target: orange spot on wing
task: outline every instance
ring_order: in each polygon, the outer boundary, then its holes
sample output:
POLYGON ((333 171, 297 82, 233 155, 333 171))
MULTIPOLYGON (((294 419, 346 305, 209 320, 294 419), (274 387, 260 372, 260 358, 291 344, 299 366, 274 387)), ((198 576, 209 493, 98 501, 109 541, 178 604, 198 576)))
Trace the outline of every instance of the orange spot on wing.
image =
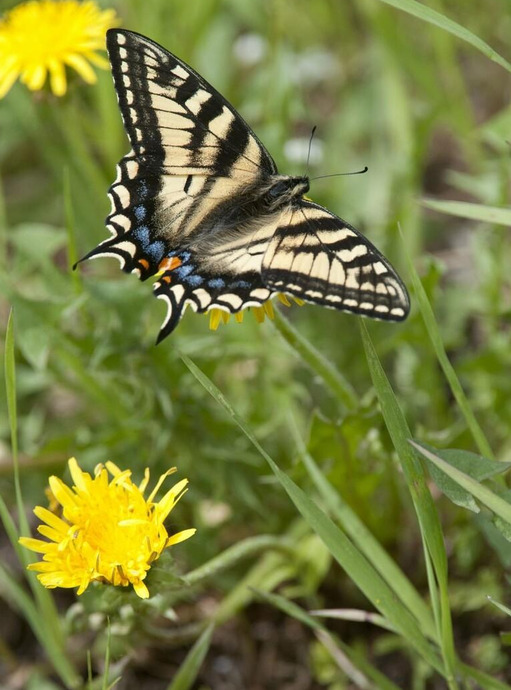
POLYGON ((171 282, 171 277, 167 275, 163 275, 165 276, 162 276, 161 281, 167 284, 170 284, 171 282))
POLYGON ((149 263, 147 260, 143 259, 139 259, 138 262, 145 270, 149 269, 149 263))
POLYGON ((171 271, 179 267, 183 263, 180 259, 176 257, 165 257, 160 263, 158 267, 158 272, 171 271))

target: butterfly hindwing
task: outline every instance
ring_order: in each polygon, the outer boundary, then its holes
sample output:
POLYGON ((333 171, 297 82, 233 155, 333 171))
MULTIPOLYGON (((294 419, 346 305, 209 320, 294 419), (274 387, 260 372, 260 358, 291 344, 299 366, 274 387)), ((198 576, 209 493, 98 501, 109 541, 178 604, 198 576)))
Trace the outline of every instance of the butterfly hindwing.
POLYGON ((399 321, 405 318, 409 310, 409 302, 406 289, 388 262, 374 246, 356 230, 321 206, 301 199, 293 210, 284 216, 269 245, 263 263, 262 277, 265 284, 272 290, 292 294, 310 302, 376 318, 399 321))

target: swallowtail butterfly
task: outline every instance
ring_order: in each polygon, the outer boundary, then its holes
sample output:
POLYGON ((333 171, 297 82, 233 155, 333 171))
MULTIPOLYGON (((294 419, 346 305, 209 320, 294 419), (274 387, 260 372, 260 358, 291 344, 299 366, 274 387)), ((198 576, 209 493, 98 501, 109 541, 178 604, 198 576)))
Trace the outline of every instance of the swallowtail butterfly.
POLYGON ((168 311, 158 337, 158 343, 175 329, 187 305, 201 314, 215 308, 231 313, 258 306, 281 292, 313 303, 388 321, 401 321, 408 315, 409 301, 406 289, 387 260, 365 237, 343 220, 303 196, 309 188, 308 177, 280 175, 270 154, 235 109, 203 78, 181 60, 145 36, 129 31, 112 29, 107 32, 107 46, 120 109, 132 150, 117 164, 117 178, 108 191, 113 209, 105 222, 112 236, 83 257, 115 256, 124 271, 135 273, 142 281, 156 275, 155 294, 167 303, 168 311))

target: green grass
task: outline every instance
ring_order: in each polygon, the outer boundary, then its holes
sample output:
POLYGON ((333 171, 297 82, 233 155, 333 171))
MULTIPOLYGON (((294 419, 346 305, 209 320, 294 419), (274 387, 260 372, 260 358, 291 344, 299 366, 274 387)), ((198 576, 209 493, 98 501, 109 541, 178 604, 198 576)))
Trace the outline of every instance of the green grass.
POLYGON ((210 332, 207 318, 188 313, 175 333, 156 348, 154 342, 164 309, 150 289, 106 259, 71 269, 73 262, 107 236, 103 225, 115 163, 128 150, 108 72, 92 87, 73 80, 67 97, 32 96, 18 83, 1 103, 0 302, 5 317, 5 399, 0 397, 3 456, 0 478, 0 511, 12 557, 0 569, 1 596, 33 638, 28 657, 7 636, 12 671, 62 687, 108 687, 121 675, 120 687, 130 688, 153 676, 150 659, 163 647, 169 660, 161 688, 215 687, 215 660, 227 656, 250 686, 250 648, 258 665, 261 642, 252 623, 262 619, 279 668, 290 664, 285 631, 300 630, 299 662, 314 681, 327 688, 500 689, 511 687, 508 661, 509 593, 510 490, 506 472, 511 456, 510 246, 505 225, 509 223, 509 43, 511 12, 505 0, 474 1, 248 2, 188 3, 128 0, 117 5, 124 26, 150 36, 193 65, 238 108, 271 152, 282 172, 303 174, 305 163, 285 159, 286 141, 308 135, 315 124, 324 157, 311 167, 311 176, 369 168, 368 174, 313 181, 311 195, 367 234, 399 270, 411 292, 412 313, 404 324, 372 323, 314 306, 282 308, 275 321, 258 325, 252 316, 210 332), (142 603, 127 591, 95 587, 77 600, 46 591, 24 570, 27 557, 16 544, 34 505, 44 505, 48 475, 66 476, 66 460, 74 455, 86 471, 109 459, 141 478, 147 465, 154 477, 175 464, 191 488, 172 514, 172 531, 196 525, 198 533, 155 564, 148 582, 158 596, 142 603), (242 65, 233 55, 233 42, 246 33, 259 35, 267 49, 257 65, 242 65))

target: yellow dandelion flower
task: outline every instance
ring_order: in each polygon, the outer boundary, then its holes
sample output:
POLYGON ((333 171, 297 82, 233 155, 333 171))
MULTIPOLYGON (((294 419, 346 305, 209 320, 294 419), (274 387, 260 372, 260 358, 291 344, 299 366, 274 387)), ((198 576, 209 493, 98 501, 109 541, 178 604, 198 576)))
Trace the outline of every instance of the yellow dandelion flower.
POLYGON ((0 20, 0 98, 4 97, 18 78, 32 91, 41 90, 49 73, 51 89, 56 96, 62 96, 67 90, 65 67, 71 67, 90 85, 97 80, 90 63, 102 68, 108 68, 107 60, 95 52, 105 49, 105 31, 119 23, 114 9, 102 10, 91 0, 80 2, 76 0, 31 0, 15 7, 0 20))
POLYGON ((68 463, 74 486, 70 488, 54 475, 49 480, 51 491, 62 508, 62 518, 40 505, 33 512, 44 524, 39 525, 38 532, 50 541, 23 537, 18 540, 26 548, 43 554, 43 560, 27 567, 38 572, 39 581, 47 588, 63 587, 68 588, 78 587, 78 595, 82 594, 93 580, 120 586, 132 586, 140 598, 148 598, 149 592, 144 582, 151 565, 161 554, 164 549, 191 537, 197 530, 187 529, 170 536, 162 523, 186 490, 187 479, 182 480, 168 490, 159 502, 154 502, 155 495, 167 476, 177 469, 171 469, 161 476, 148 498, 143 497, 149 481, 149 470, 146 469, 143 481, 137 486, 132 482, 130 470, 122 471, 112 462, 96 466, 95 477, 81 470, 75 458, 71 458, 68 463), (113 477, 109 483, 109 474, 113 477))
MULTIPOLYGON (((227 324, 230 319, 231 313, 217 308, 212 308, 207 313, 209 316, 209 328, 216 331, 221 323, 227 324)), ((254 315, 258 323, 263 323, 266 317, 274 320, 274 311, 272 302, 268 300, 259 307, 252 307, 248 308, 254 315)), ((276 296, 282 304, 288 307, 292 306, 288 296, 279 292, 276 296)), ((234 316, 237 323, 242 323, 244 316, 244 310, 235 313, 234 316)), ((293 301, 300 306, 304 305, 304 301, 297 297, 292 296, 293 301)))

